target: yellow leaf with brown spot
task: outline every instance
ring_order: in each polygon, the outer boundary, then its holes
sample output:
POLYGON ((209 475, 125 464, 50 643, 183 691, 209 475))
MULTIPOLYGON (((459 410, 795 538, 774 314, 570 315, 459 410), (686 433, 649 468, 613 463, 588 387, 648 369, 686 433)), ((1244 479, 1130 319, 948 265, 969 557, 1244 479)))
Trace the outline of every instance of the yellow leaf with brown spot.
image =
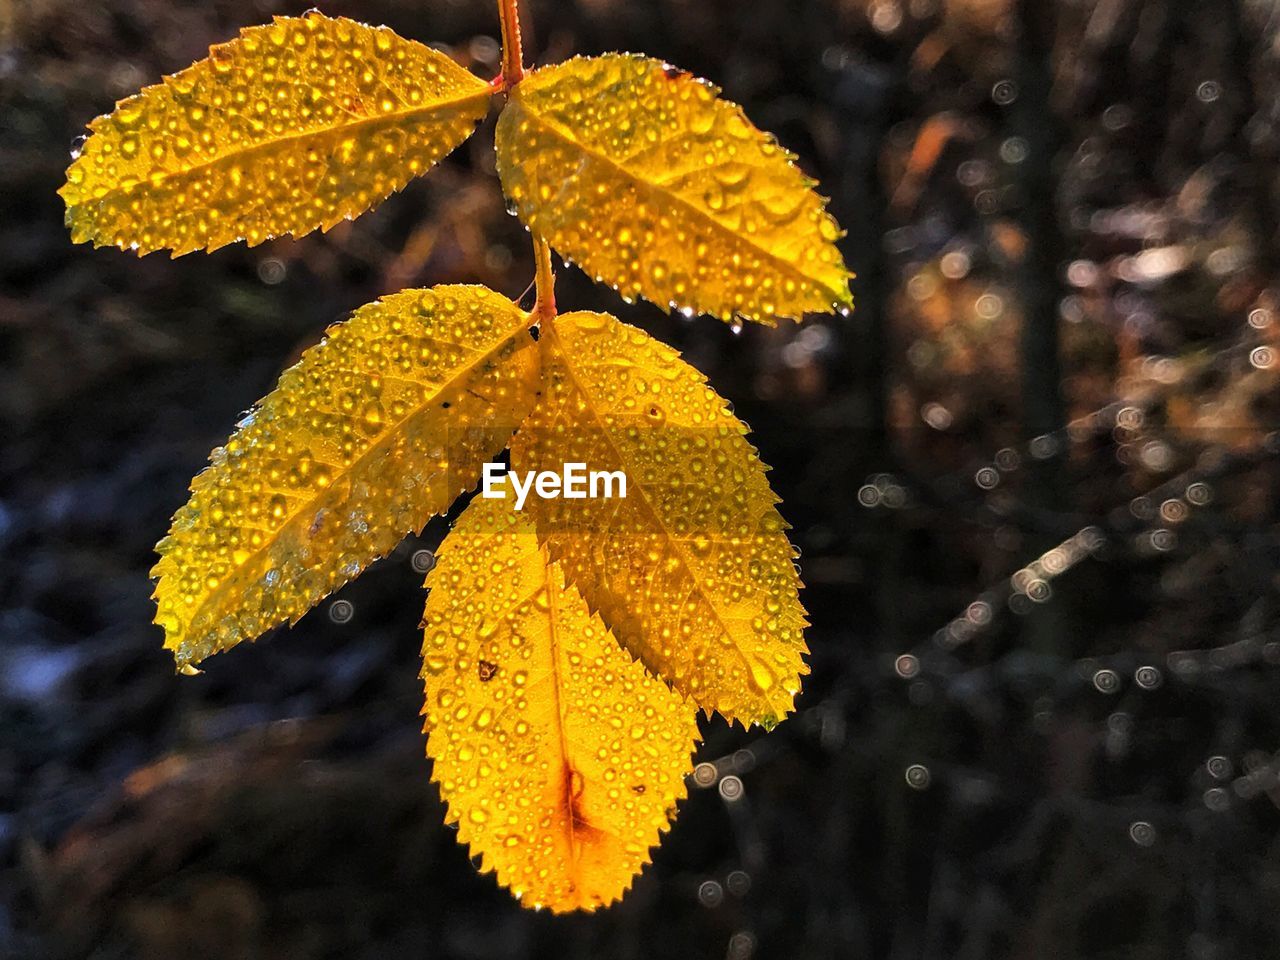
POLYGON ((424 618, 425 719, 433 773, 462 841, 525 905, 562 911, 597 908, 617 900, 627 890, 674 817, 697 740, 696 709, 631 660, 547 556, 530 521, 512 509, 511 501, 476 497, 445 540, 426 585, 430 588, 424 618))
POLYGON ((807 623, 798 595, 800 584, 791 547, 763 466, 745 436, 747 430, 705 380, 672 349, 605 313, 567 313, 542 324, 543 396, 512 442, 511 469, 562 472, 564 463, 583 463, 589 471, 624 473, 627 496, 604 497, 603 478, 592 496, 580 499, 529 497, 525 504, 551 554, 622 643, 655 673, 702 706, 736 720, 772 725, 790 710, 806 669, 803 631, 807 623))
POLYGON ((446 286, 400 292, 361 308, 283 374, 278 385, 242 422, 225 445, 212 451, 211 466, 192 480, 190 501, 176 513, 168 536, 157 545, 156 622, 165 629, 165 643, 182 669, 286 621, 293 621, 439 512, 479 479, 482 463, 500 453, 530 408, 538 383, 538 353, 527 328, 530 317, 509 300, 480 286, 446 286))
POLYGON ((614 286, 625 297, 643 296, 663 306, 770 323, 776 318, 850 307, 849 274, 834 243, 842 233, 792 156, 748 121, 740 107, 718 98, 716 87, 650 58, 611 54, 593 58, 577 58, 532 72, 513 89, 497 128, 498 167, 504 189, 531 230, 595 277, 614 286))
POLYGON ((487 111, 492 88, 441 53, 390 31, 314 12, 243 30, 238 39, 211 48, 209 57, 118 103, 113 113, 95 119, 61 190, 73 240, 149 252, 168 247, 175 256, 244 239, 251 245, 282 234, 301 235, 360 215, 421 174, 465 139, 487 111))

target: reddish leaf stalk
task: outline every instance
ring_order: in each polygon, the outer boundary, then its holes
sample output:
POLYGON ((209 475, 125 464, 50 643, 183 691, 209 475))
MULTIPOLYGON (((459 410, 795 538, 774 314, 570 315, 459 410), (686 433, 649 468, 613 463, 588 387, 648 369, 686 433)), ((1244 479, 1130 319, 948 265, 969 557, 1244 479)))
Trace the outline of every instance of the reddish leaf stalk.
POLYGON ((533 314, 541 320, 556 316, 556 307, 554 285, 554 274, 551 258, 551 250, 548 242, 536 234, 533 238, 535 257, 535 272, 536 296, 533 314))
POLYGON ((501 27, 502 65, 500 80, 503 89, 509 89, 521 80, 524 74, 520 22, 519 0, 498 0, 499 14, 501 27))

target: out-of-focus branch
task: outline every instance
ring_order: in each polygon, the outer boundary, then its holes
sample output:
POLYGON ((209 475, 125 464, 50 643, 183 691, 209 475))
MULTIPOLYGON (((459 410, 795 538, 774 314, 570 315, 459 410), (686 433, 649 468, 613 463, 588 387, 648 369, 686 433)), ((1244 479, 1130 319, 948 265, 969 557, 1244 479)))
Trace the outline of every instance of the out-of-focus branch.
POLYGON ((1275 284, 1280 278, 1280 253, 1276 249, 1278 228, 1271 184, 1274 173, 1273 165, 1257 155, 1250 133, 1250 127, 1260 109, 1252 73, 1253 50, 1245 19, 1244 0, 1225 0, 1220 8, 1230 40, 1230 55, 1225 59, 1238 105, 1238 117, 1234 125, 1245 189, 1249 200, 1246 213, 1255 236, 1257 265, 1265 275, 1267 284, 1275 284))
MULTIPOLYGON (((1051 107, 1052 67, 1057 7, 1039 0, 1018 0, 1015 12, 1018 36, 1015 60, 1019 94, 1013 110, 1013 128, 1027 145, 1027 157, 1018 169, 1022 204, 1020 218, 1028 244, 1019 269, 1018 284, 1023 314, 1020 356, 1023 435, 1031 443, 1027 498, 1035 506, 1064 509, 1067 498, 1064 447, 1053 440, 1065 424, 1058 336, 1059 304, 1061 297, 1059 270, 1064 248, 1057 215, 1055 167, 1062 139, 1051 107)), ((1062 654, 1063 634, 1058 607, 1041 610, 1031 622, 1031 645, 1043 654, 1062 654)))
MULTIPOLYGON (((1023 430, 1028 440, 1055 435, 1065 424, 1058 336, 1059 304, 1062 294, 1059 272, 1064 246, 1057 215, 1055 166, 1061 143, 1060 127, 1051 109, 1051 69, 1056 8, 1039 0, 1018 0, 1016 8, 1019 36, 1016 56, 1019 91, 1013 112, 1013 125, 1028 147, 1027 159, 1018 166, 1022 205, 1020 219, 1028 242, 1018 275, 1024 317, 1021 344, 1023 430)), ((1051 440, 1038 448, 1036 485, 1043 496, 1059 504, 1066 492, 1061 470, 1062 449, 1051 440)))

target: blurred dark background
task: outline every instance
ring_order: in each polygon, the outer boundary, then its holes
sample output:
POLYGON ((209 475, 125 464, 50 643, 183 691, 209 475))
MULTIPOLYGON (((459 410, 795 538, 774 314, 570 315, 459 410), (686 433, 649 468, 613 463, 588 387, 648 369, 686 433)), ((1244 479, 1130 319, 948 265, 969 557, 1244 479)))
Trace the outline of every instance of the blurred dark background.
MULTIPOLYGON (((646 51, 711 79, 801 158, 849 232, 843 249, 859 275, 855 315, 743 331, 623 303, 570 268, 559 277, 562 304, 613 311, 681 348, 751 425, 803 557, 813 667, 796 715, 769 734, 707 722, 700 766, 675 828, 632 894, 608 912, 563 918, 523 911, 455 845, 423 755, 418 673, 421 561, 446 530, 439 520, 294 627, 210 661, 200 678, 178 678, 150 620, 151 551, 211 448, 329 322, 400 286, 479 281, 517 297, 531 278, 530 244, 499 195, 488 123, 460 152, 375 212, 329 233, 171 260, 71 246, 55 189, 87 120, 249 24, 304 10, 306 0, 0 0, 0 956, 19 958, 460 958, 1280 958, 1280 624, 1277 611, 1280 297, 1275 195, 1280 147, 1280 4, 1272 0, 754 0, 534 1, 526 48, 541 61, 617 49, 646 51)), ((321 6, 444 46, 486 79, 497 71, 496 14, 489 0, 346 0, 321 6)))

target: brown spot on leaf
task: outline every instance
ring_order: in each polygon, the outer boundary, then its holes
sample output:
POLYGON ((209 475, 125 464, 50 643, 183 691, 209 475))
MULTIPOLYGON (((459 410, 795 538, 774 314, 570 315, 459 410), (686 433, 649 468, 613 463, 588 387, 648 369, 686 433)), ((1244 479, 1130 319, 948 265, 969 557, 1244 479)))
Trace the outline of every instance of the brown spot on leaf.
POLYGON ((592 824, 583 808, 582 803, 585 786, 584 778, 566 762, 564 766, 565 784, 565 796, 569 810, 570 827, 577 844, 595 844, 603 839, 605 833, 592 824))
POLYGON ((323 524, 328 511, 326 508, 321 508, 316 513, 308 529, 308 538, 314 538, 319 531, 323 524))

